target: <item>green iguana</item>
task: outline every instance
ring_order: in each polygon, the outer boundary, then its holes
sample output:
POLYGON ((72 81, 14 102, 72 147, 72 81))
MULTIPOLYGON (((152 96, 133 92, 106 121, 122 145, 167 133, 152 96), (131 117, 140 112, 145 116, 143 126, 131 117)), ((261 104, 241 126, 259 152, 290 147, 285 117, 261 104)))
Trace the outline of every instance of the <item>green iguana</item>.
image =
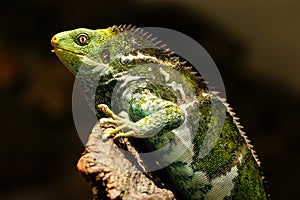
POLYGON ((260 164, 251 145, 228 104, 215 93, 209 90, 203 78, 189 66, 167 49, 161 48, 149 33, 144 33, 142 29, 123 25, 119 27, 115 26, 105 29, 93 30, 81 28, 56 34, 51 41, 55 53, 63 64, 76 76, 81 80, 88 95, 94 95, 95 109, 101 124, 113 124, 118 127, 105 133, 104 139, 108 138, 133 137, 146 143, 145 152, 156 152, 152 160, 162 167, 168 178, 167 182, 176 189, 175 194, 185 199, 269 199, 265 186, 265 182, 260 169, 260 164), (95 91, 88 86, 96 83, 95 91), (114 113, 122 113, 118 115, 114 113))

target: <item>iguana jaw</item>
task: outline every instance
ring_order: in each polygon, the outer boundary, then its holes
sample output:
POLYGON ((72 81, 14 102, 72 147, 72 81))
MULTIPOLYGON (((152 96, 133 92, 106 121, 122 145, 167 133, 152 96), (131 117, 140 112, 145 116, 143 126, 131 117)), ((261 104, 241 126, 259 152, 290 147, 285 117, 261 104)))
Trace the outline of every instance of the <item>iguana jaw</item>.
MULTIPOLYGON (((60 60, 68 69, 68 70, 76 76, 79 70, 92 70, 96 68, 99 69, 95 71, 97 71, 98 75, 107 75, 111 73, 112 73, 112 68, 107 65, 103 64, 99 64, 98 62, 82 53, 78 53, 73 51, 57 47, 53 47, 55 48, 52 50, 57 56, 60 60)), ((93 74, 93 71, 90 71, 91 75, 93 74)))
POLYGON ((81 53, 80 53, 69 50, 58 47, 53 47, 55 48, 51 51, 57 54, 56 52, 61 51, 63 51, 74 54, 81 56, 85 56, 81 53))
POLYGON ((51 51, 54 52, 62 63, 67 67, 69 71, 75 75, 77 74, 78 70, 80 67, 82 63, 82 60, 87 56, 85 56, 82 54, 69 50, 58 47, 53 47, 55 48, 51 51))

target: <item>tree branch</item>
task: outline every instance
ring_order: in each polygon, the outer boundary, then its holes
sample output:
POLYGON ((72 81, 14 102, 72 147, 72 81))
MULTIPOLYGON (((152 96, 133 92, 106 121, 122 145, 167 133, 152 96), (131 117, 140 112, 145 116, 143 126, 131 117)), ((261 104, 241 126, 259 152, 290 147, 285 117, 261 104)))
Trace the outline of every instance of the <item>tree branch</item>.
MULTIPOLYGON (((117 146, 112 139, 105 141, 101 138, 103 132, 105 128, 104 127, 100 128, 99 124, 96 124, 91 133, 87 142, 85 151, 79 160, 77 164, 78 171, 91 186, 93 195, 93 200, 112 199, 122 199, 126 200, 141 199, 165 199, 163 200, 176 199, 171 191, 157 187, 152 180, 151 180, 136 167, 121 151, 120 146, 121 146, 130 152, 136 159, 135 161, 141 169, 144 169, 143 163, 139 158, 135 148, 130 143, 127 138, 120 139, 117 146)), ((111 129, 115 127, 107 127, 111 129)))

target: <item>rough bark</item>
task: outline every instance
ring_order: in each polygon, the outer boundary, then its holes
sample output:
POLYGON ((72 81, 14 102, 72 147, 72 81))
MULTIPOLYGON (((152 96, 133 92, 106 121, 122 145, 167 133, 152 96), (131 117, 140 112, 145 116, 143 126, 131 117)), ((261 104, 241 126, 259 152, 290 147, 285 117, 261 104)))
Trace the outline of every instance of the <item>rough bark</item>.
MULTIPOLYGON (((112 199, 126 199, 130 200, 137 199, 175 199, 173 193, 169 190, 157 187, 152 180, 137 168, 144 169, 142 161, 140 160, 136 151, 131 145, 127 138, 119 140, 118 146, 112 139, 105 141, 102 139, 102 135, 104 128, 96 124, 91 133, 87 142, 85 151, 77 163, 77 167, 80 173, 91 186, 93 195, 93 200, 112 199), (136 160, 137 165, 134 165, 132 161, 126 157, 120 148, 120 146, 130 152, 136 160)), ((105 127, 108 128, 115 128, 113 127, 105 127)))

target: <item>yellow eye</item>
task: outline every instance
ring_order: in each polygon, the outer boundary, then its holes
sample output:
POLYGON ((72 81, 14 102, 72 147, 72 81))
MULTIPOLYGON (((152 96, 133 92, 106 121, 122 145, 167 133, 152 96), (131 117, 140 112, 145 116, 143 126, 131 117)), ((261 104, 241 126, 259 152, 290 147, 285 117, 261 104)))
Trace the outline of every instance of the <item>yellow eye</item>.
POLYGON ((77 37, 78 44, 82 45, 86 45, 88 43, 89 39, 87 35, 85 34, 79 34, 77 37))

